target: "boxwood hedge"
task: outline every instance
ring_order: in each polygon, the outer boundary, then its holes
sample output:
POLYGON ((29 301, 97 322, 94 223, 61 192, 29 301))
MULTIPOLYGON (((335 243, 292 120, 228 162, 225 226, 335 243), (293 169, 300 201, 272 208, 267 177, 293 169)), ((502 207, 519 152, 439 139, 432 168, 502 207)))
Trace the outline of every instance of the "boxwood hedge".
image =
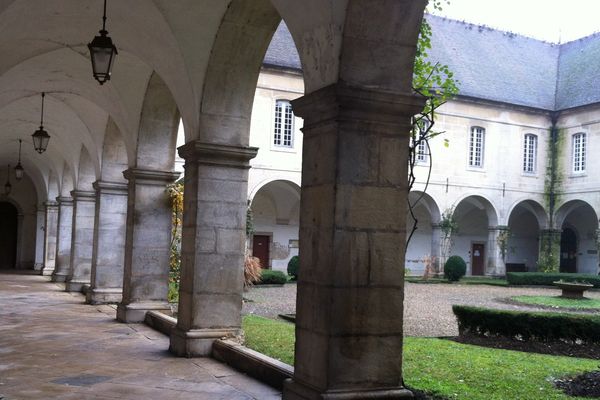
POLYGON ((267 269, 263 269, 261 272, 261 278, 259 282, 255 283, 259 285, 262 284, 285 284, 288 278, 286 274, 280 271, 275 271, 267 269))
POLYGON ((568 282, 578 281, 579 282, 584 281, 594 285, 595 288, 600 288, 600 276, 588 274, 564 273, 526 273, 510 272, 506 274, 507 276, 507 280, 510 285, 545 285, 552 286, 553 282, 561 280, 568 282))
POLYGON ((453 311, 457 318, 460 335, 469 334, 484 336, 502 336, 526 341, 533 340, 545 342, 558 341, 581 344, 600 343, 600 316, 545 312, 526 312, 491 309, 476 307, 453 305, 453 311))

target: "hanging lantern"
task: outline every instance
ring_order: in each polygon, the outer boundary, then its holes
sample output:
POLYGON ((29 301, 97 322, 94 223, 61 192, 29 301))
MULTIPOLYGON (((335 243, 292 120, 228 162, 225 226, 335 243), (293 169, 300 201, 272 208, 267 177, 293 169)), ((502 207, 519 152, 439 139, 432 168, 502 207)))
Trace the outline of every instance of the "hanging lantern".
POLYGON ((91 43, 88 44, 91 58, 93 74, 94 78, 102 85, 107 81, 110 80, 112 67, 115 57, 118 53, 116 47, 113 43, 106 30, 106 0, 104 2, 103 24, 102 28, 99 32, 101 36, 95 36, 91 43))
POLYGON ((41 119, 40 128, 32 134, 33 142, 35 150, 40 154, 46 151, 50 137, 50 135, 44 130, 43 125, 44 101, 45 93, 42 93, 42 98, 41 119))
POLYGON ((24 173, 24 169, 21 164, 21 147, 22 141, 23 140, 19 139, 19 151, 18 162, 14 170, 15 172, 15 177, 17 181, 20 181, 23 177, 24 173))

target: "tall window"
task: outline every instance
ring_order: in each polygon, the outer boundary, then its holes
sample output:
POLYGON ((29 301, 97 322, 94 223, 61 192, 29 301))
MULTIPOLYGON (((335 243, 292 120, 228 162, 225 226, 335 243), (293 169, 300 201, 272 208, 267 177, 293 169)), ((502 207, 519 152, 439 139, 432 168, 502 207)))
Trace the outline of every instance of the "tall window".
POLYGON ((572 159, 573 161, 573 173, 579 173, 584 172, 586 167, 586 133, 578 133, 573 136, 573 143, 572 141, 573 155, 572 159))
POLYGON ((528 173, 536 173, 537 155, 537 136, 532 134, 525 134, 524 139, 524 143, 523 168, 523 172, 528 173))
POLYGON ((286 100, 277 100, 275 105, 274 132, 273 143, 275 146, 292 148, 293 146, 294 118, 290 102, 286 100))
MULTIPOLYGON (((420 140, 416 146, 416 148, 411 136, 411 147, 414 147, 415 155, 415 162, 420 164, 427 163, 428 159, 428 149, 427 145, 426 140, 420 140)), ((418 140, 423 137, 427 131, 430 123, 427 120, 423 119, 418 122, 419 128, 418 140)))
POLYGON ((468 161, 470 167, 483 167, 483 157, 485 134, 485 129, 480 127, 472 127, 470 132, 469 149, 469 157, 468 161))

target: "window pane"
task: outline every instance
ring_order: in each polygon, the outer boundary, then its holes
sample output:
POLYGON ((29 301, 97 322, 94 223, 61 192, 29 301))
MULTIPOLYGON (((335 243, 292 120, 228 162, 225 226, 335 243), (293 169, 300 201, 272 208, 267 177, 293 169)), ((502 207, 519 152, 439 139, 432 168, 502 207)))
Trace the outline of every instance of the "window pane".
POLYGON ((275 105, 274 128, 273 143, 275 146, 288 147, 293 147, 294 117, 290 102, 285 100, 278 100, 275 105))

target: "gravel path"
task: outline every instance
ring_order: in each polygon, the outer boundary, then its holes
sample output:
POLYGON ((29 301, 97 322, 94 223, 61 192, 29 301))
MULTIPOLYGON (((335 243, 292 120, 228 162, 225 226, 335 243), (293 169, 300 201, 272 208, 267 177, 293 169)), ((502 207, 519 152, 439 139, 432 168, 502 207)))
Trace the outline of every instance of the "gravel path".
MULTIPOLYGON (((489 307, 503 309, 522 309, 538 310, 534 308, 518 306, 503 303, 502 299, 519 295, 548 295, 555 296, 561 294, 559 289, 538 288, 499 287, 486 285, 467 285, 425 284, 406 283, 405 310, 405 322, 404 331, 407 336, 456 336, 458 332, 456 321, 451 309, 453 304, 457 304, 489 307)), ((282 287, 255 287, 246 292, 244 297, 250 301, 244 303, 243 313, 248 314, 254 314, 276 319, 279 314, 295 313, 296 289, 296 284, 287 284, 282 287)), ((600 291, 586 292, 587 297, 600 299, 600 291)))

